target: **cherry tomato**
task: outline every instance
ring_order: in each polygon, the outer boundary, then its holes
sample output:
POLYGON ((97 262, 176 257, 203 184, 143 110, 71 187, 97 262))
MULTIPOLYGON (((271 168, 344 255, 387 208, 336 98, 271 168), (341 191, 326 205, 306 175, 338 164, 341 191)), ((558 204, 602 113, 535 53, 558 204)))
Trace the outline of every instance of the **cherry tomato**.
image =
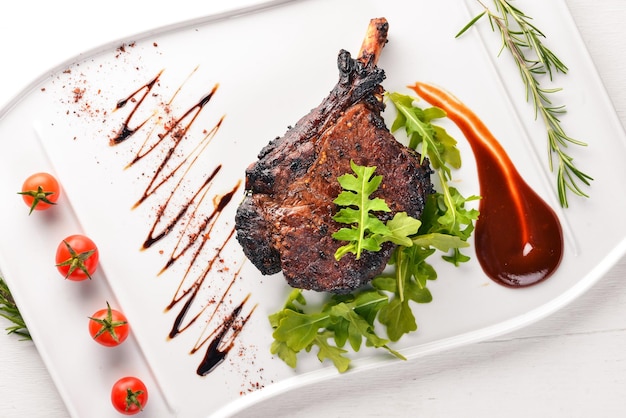
POLYGON ((70 235, 58 244, 55 261, 58 271, 67 279, 74 281, 81 281, 91 277, 96 270, 99 258, 99 252, 95 243, 89 238, 83 235, 70 235))
POLYGON ((24 182, 22 186, 22 191, 17 193, 23 196, 22 197, 24 201, 30 208, 29 214, 33 212, 33 210, 45 210, 56 204, 57 201, 60 195, 60 187, 58 181, 51 174, 44 172, 40 172, 29 176, 24 182))
POLYGON ((107 301, 107 308, 96 311, 89 319, 89 330, 90 334, 95 341, 107 347, 113 347, 118 345, 125 341, 129 334, 130 329, 125 315, 119 311, 112 309, 107 301))
POLYGON ((148 392, 144 383, 138 378, 131 376, 127 376, 117 381, 113 386, 111 392, 111 401, 115 409, 119 412, 126 415, 133 415, 143 410, 148 400, 148 392))

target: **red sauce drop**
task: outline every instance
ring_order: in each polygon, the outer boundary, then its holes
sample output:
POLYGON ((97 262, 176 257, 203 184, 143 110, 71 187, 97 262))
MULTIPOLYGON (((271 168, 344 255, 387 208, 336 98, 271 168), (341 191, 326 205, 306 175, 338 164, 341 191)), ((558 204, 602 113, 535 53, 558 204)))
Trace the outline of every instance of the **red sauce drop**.
POLYGON ((448 116, 461 130, 470 144, 475 156, 482 199, 479 204, 480 216, 474 233, 477 257, 485 273, 496 282, 509 287, 523 287, 535 284, 549 277, 558 267, 562 258, 563 248, 562 228, 555 213, 527 184, 519 174, 503 148, 479 118, 456 98, 434 86, 417 82, 411 89, 431 104, 445 110, 448 116))

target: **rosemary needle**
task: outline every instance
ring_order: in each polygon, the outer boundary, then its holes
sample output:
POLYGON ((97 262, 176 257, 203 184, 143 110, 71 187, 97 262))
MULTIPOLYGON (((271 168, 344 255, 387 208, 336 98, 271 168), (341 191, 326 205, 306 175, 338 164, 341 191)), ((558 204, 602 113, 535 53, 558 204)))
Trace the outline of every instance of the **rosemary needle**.
POLYGON ((542 40, 545 36, 531 21, 530 17, 506 0, 494 0, 495 12, 488 8, 481 0, 477 0, 485 10, 472 19, 455 37, 460 36, 484 16, 488 16, 493 32, 497 29, 501 37, 502 46, 500 51, 508 49, 519 69, 526 92, 526 99, 533 101, 536 119, 540 115, 547 131, 549 169, 554 172, 556 159, 556 176, 558 196, 562 207, 569 207, 567 195, 568 190, 579 196, 589 197, 582 189, 582 184, 589 186, 593 178, 578 169, 574 163, 573 158, 566 153, 566 148, 571 144, 586 146, 584 142, 575 139, 566 134, 558 117, 566 112, 564 105, 558 106, 551 104, 550 95, 560 91, 560 88, 545 88, 540 85, 539 76, 548 75, 551 81, 554 73, 567 73, 568 68, 554 53, 543 44, 542 40))
POLYGON ((0 277, 0 315, 14 324, 6 329, 7 333, 19 335, 26 340, 30 340, 31 338, 30 334, 22 317, 7 285, 4 280, 0 277))

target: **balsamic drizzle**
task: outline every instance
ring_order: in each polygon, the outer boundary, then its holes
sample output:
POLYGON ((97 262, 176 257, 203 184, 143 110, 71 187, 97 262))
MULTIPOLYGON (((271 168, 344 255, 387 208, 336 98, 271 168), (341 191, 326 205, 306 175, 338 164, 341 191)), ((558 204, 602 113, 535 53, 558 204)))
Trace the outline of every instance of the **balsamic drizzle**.
MULTIPOLYGON (((196 371, 199 376, 206 376, 222 363, 234 345, 237 337, 255 310, 255 304, 246 315, 242 313, 249 300, 249 294, 229 312, 224 313, 227 297, 240 273, 244 260, 232 276, 226 288, 218 291, 218 302, 197 300, 201 289, 206 289, 205 282, 223 261, 221 254, 235 235, 234 227, 219 244, 211 240, 213 230, 243 182, 239 178, 226 194, 213 194, 213 210, 206 215, 201 212, 201 204, 209 195, 215 180, 223 170, 223 164, 217 164, 203 180, 190 194, 183 191, 191 169, 218 133, 225 116, 221 116, 212 128, 199 139, 189 134, 191 128, 218 90, 219 84, 215 84, 210 91, 178 117, 165 124, 161 132, 143 129, 154 115, 138 123, 133 123, 139 108, 146 105, 144 101, 159 83, 163 69, 154 78, 117 103, 116 110, 129 106, 130 110, 118 131, 109 141, 110 146, 117 146, 128 141, 140 133, 144 134, 144 142, 126 168, 130 168, 139 163, 144 163, 144 158, 159 148, 164 152, 158 159, 145 162, 156 166, 146 167, 146 171, 152 173, 145 189, 133 207, 135 209, 143 204, 150 198, 157 203, 155 218, 140 249, 146 251, 158 243, 169 243, 173 240, 165 240, 173 234, 179 235, 171 247, 170 257, 157 275, 165 274, 184 255, 192 250, 177 288, 170 302, 165 308, 165 313, 177 307, 178 311, 167 337, 171 339, 186 331, 212 307, 204 332, 211 327, 206 338, 201 337, 189 353, 193 354, 206 345, 206 351, 196 371), (206 257, 207 251, 213 251, 200 273, 194 273, 201 264, 201 255, 206 257), (191 142, 192 150, 182 156, 181 144, 191 142), (194 305, 200 305, 196 312, 191 312, 194 305), (219 311, 223 317, 216 325, 219 311), (209 242, 216 245, 211 249, 207 248, 209 242), (192 224, 192 218, 200 221, 192 224)), ((181 85, 169 102, 163 105, 169 113, 175 95, 182 89, 181 85)))
POLYGON ((130 122, 139 106, 140 106, 157 83, 163 71, 162 69, 153 79, 135 91, 125 98, 117 102, 115 110, 123 108, 132 100, 136 104, 130 112, 127 118, 120 129, 118 133, 114 138, 110 139, 110 145, 116 145, 122 143, 145 125, 149 121, 147 119, 140 123, 134 128, 129 127, 130 122), (139 99, 135 100, 138 95, 139 99))

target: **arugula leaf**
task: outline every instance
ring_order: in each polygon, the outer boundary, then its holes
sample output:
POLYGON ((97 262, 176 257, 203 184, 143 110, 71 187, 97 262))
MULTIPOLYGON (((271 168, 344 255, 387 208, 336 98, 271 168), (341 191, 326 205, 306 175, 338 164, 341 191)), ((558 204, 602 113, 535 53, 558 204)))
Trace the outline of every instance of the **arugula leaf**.
POLYGON ((274 330, 274 340, 270 349, 271 353, 275 354, 293 368, 297 366, 297 354, 303 350, 310 352, 316 345, 318 349, 318 358, 322 361, 329 358, 340 372, 347 370, 351 360, 345 355, 348 351, 344 348, 346 341, 354 351, 359 351, 364 340, 367 346, 385 349, 396 357, 404 359, 402 355, 388 347, 388 340, 378 335, 375 330, 375 321, 379 312, 388 302, 388 296, 374 289, 369 289, 349 295, 334 295, 321 310, 316 310, 312 313, 305 313, 301 307, 307 304, 301 290, 295 288, 289 296, 284 309, 270 316, 270 322, 274 330))
POLYGON ((356 165, 352 160, 350 164, 355 175, 345 174, 337 178, 343 190, 333 202, 340 206, 344 206, 333 218, 336 222, 351 224, 351 228, 342 228, 332 235, 337 240, 349 241, 349 243, 339 248, 334 255, 337 261, 348 252, 353 253, 358 260, 363 250, 380 251, 380 245, 375 236, 389 234, 386 225, 370 212, 376 211, 383 212, 389 212, 390 210, 384 200, 379 198, 370 199, 370 195, 377 190, 382 180, 382 176, 373 176, 376 167, 365 167, 356 165))
POLYGON ((461 263, 469 261, 469 257, 460 252, 460 248, 469 246, 451 242, 448 250, 441 246, 441 239, 447 239, 467 241, 474 230, 474 225, 479 215, 479 210, 465 207, 465 203, 481 199, 477 196, 463 197, 455 187, 445 187, 446 193, 436 193, 428 197, 421 219, 422 223, 419 233, 422 238, 425 234, 440 233, 439 240, 431 242, 434 247, 448 254, 441 257, 445 260, 457 266, 461 263))
POLYGON ((417 330, 417 323, 410 306, 409 302, 428 303, 432 300, 432 295, 426 286, 428 280, 433 280, 437 278, 435 270, 425 260, 434 253, 436 249, 430 248, 430 243, 435 242, 438 237, 433 234, 432 239, 428 237, 420 240, 420 236, 414 239, 414 245, 410 247, 398 247, 390 263, 395 266, 395 277, 380 276, 371 281, 374 288, 392 293, 389 305, 381 309, 379 320, 386 328, 387 333, 391 341, 398 341, 403 335, 417 330))
POLYGON ((376 335, 371 324, 367 320, 356 313, 353 307, 345 303, 340 303, 332 307, 330 311, 330 316, 339 319, 340 317, 343 321, 339 320, 338 323, 341 324, 345 323, 347 326, 347 331, 348 341, 354 350, 358 351, 363 340, 364 337, 367 344, 376 347, 383 347, 388 341, 383 339, 376 335))
POLYGON ((333 218, 337 222, 350 224, 350 227, 344 227, 333 233, 332 237, 341 241, 348 241, 348 243, 338 248, 335 254, 335 259, 340 260, 346 253, 353 253, 358 261, 363 250, 374 251, 379 251, 383 242, 390 241, 402 245, 410 245, 409 235, 415 234, 422 223, 418 220, 410 217, 405 213, 397 213, 394 218, 385 224, 375 216, 375 212, 391 212, 383 198, 369 198, 379 187, 382 181, 382 176, 374 176, 376 167, 359 166, 351 160, 350 164, 354 174, 345 174, 339 177, 338 180, 343 190, 333 202, 342 207, 333 218))
POLYGON ((397 212, 391 220, 387 221, 386 225, 389 230, 390 234, 384 238, 398 245, 409 246, 413 245, 410 237, 418 231, 421 225, 421 221, 407 215, 406 212, 397 212))
POLYGON ((415 98, 397 93, 387 93, 387 96, 391 101, 398 112, 396 118, 392 124, 391 131, 394 132, 404 127, 409 140, 409 147, 415 149, 421 145, 420 152, 423 160, 427 155, 433 167, 444 172, 446 179, 450 179, 451 173, 450 167, 457 169, 461 166, 460 152, 456 146, 457 142, 442 127, 431 124, 432 120, 446 117, 445 111, 437 107, 430 107, 425 110, 413 105, 415 98))
POLYGON ((402 300, 398 298, 393 298, 382 310, 381 308, 379 319, 381 323, 387 327, 387 331, 389 338, 393 341, 397 341, 405 334, 417 330, 417 324, 415 318, 407 300, 402 300))
POLYGON ((345 372, 348 368, 351 360, 343 355, 348 351, 328 343, 328 339, 332 338, 332 332, 328 331, 317 335, 315 342, 319 349, 317 356, 321 363, 326 359, 330 359, 339 372, 345 372))
MULTIPOLYGON (((421 144, 422 157, 427 156, 439 176, 441 191, 430 196, 427 200, 426 207, 421 217, 422 224, 419 233, 436 232, 460 237, 464 241, 470 237, 474 229, 474 224, 480 213, 475 209, 466 209, 464 204, 481 198, 477 196, 463 197, 456 188, 449 186, 448 182, 451 178, 451 168, 457 169, 461 167, 462 162, 456 140, 447 133, 444 128, 431 124, 433 120, 446 117, 445 111, 436 107, 422 109, 414 104, 416 99, 410 96, 397 93, 386 93, 398 113, 392 125, 392 132, 404 128, 409 139, 409 147, 416 149, 421 144)), ((448 254, 441 257, 457 266, 461 263, 469 261, 469 257, 461 253, 460 247, 456 247, 448 254)))
POLYGON ((297 352, 292 349, 283 341, 277 340, 275 338, 271 345, 270 350, 271 354, 276 354, 281 359, 289 366, 296 369, 297 363, 297 352))
POLYGON ((324 328, 330 323, 330 316, 324 313, 312 314, 305 314, 290 310, 286 310, 277 327, 273 335, 275 339, 285 342, 288 347, 297 352, 310 346, 317 336, 317 332, 320 328, 324 328))

